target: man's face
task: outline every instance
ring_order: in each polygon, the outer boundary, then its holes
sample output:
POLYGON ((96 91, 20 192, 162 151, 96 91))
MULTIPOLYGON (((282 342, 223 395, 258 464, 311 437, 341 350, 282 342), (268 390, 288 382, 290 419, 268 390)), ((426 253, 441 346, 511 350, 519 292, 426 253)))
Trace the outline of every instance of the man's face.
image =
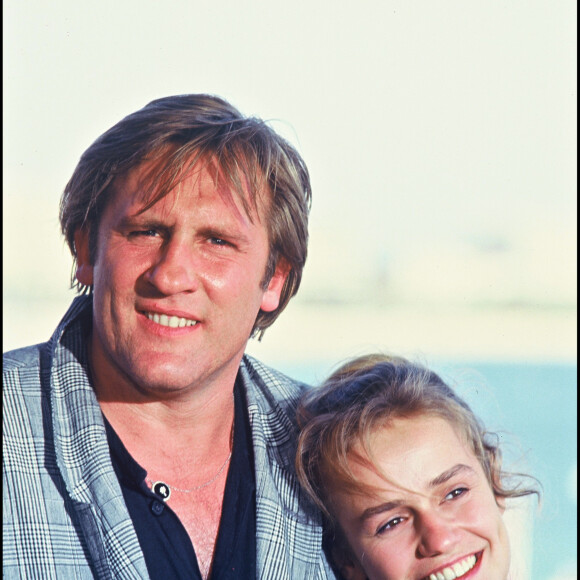
POLYGON ((508 574, 510 555, 508 536, 502 518, 503 510, 498 504, 481 466, 471 449, 461 440, 448 422, 440 417, 422 415, 417 417, 396 419, 387 427, 377 429, 370 441, 372 457, 382 476, 374 469, 355 461, 351 462, 354 474, 361 483, 376 487, 376 494, 354 494, 336 490, 333 497, 336 516, 356 559, 343 571, 348 579, 367 578, 371 580, 415 580, 458 579, 505 580, 508 574))
POLYGON ((146 396, 161 397, 203 388, 216 382, 232 386, 238 366, 259 310, 272 311, 276 309, 286 274, 280 266, 266 289, 261 288, 269 252, 267 230, 259 218, 265 214, 263 204, 252 222, 221 180, 217 186, 206 169, 195 171, 163 199, 145 211, 140 178, 145 170, 141 166, 118 184, 99 224, 96 260, 91 264, 89 257, 89 235, 81 230, 75 238, 78 257, 77 279, 85 285, 93 285, 94 303, 91 354, 99 392, 108 387, 114 392, 122 386, 146 396))

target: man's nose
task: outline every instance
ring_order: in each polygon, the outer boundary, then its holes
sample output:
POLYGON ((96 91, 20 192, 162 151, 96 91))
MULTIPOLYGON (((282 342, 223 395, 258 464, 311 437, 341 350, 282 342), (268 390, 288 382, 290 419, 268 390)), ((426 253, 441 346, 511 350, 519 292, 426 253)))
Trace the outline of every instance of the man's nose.
POLYGON ((171 295, 186 292, 194 292, 198 287, 198 266, 196 262, 195 249, 184 241, 171 240, 160 249, 156 260, 145 274, 145 279, 164 295, 171 295))

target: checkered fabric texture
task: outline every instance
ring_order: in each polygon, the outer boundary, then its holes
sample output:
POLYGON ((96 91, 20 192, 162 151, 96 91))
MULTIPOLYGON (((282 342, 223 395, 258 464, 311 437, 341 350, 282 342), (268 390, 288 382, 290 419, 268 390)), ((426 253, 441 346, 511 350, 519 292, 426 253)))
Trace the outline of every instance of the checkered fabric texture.
MULTIPOLYGON (((51 339, 46 343, 5 353, 3 373, 3 578, 50 579, 148 579, 146 564, 117 479, 112 466, 104 423, 98 402, 88 379, 86 340, 92 312, 92 301, 88 295, 76 298, 51 339)), ((321 548, 322 534, 320 517, 300 490, 294 470, 294 455, 296 439, 295 410, 298 397, 306 387, 248 357, 244 357, 240 370, 246 391, 254 445, 256 480, 257 575, 260 580, 293 580, 334 578, 321 548)))

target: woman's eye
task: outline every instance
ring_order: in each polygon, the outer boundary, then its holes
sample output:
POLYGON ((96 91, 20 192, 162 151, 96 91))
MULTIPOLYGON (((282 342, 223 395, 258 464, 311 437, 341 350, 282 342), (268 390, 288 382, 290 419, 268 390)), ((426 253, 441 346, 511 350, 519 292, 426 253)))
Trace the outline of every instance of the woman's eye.
POLYGON ((405 519, 406 518, 400 517, 395 517, 390 520, 385 524, 378 528, 377 533, 377 535, 380 535, 388 531, 393 529, 402 523, 405 519))
POLYGON ((445 496, 445 500, 452 500, 465 494, 468 490, 469 492, 468 488, 462 487, 453 490, 445 496))

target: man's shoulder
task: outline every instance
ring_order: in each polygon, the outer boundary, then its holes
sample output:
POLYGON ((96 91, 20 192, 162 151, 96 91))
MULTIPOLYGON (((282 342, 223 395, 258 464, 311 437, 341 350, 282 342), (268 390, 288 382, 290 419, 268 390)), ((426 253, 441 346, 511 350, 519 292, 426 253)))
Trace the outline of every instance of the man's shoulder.
POLYGON ((42 362, 42 353, 47 343, 42 343, 21 348, 3 353, 3 365, 2 374, 3 396, 11 400, 15 399, 23 400, 32 394, 32 400, 36 400, 38 393, 38 389, 41 388, 42 362))
POLYGON ((40 343, 38 344, 24 347, 3 353, 3 371, 8 372, 18 368, 29 367, 38 367, 40 363, 40 353, 43 347, 45 347, 46 343, 40 343))
POLYGON ((92 310, 92 300, 90 296, 78 296, 74 300, 57 327, 49 341, 8 351, 3 354, 3 373, 19 372, 24 369, 41 367, 44 354, 50 358, 50 365, 55 351, 63 340, 63 336, 66 330, 69 335, 65 345, 65 350, 78 350, 84 343, 83 325, 89 320, 92 310))
POLYGON ((253 385, 257 387, 260 391, 271 394, 275 399, 281 401, 298 399, 306 390, 310 388, 307 384, 292 378, 281 372, 248 355, 245 355, 242 362, 242 366, 247 371, 248 377, 253 385))
POLYGON ((286 434, 281 438, 285 441, 290 433, 294 433, 297 428, 296 423, 296 412, 300 397, 310 388, 306 384, 291 378, 283 373, 247 355, 243 359, 241 369, 250 415, 255 425, 260 425, 263 432, 271 435, 276 444, 280 443, 279 439, 280 433, 286 434))

